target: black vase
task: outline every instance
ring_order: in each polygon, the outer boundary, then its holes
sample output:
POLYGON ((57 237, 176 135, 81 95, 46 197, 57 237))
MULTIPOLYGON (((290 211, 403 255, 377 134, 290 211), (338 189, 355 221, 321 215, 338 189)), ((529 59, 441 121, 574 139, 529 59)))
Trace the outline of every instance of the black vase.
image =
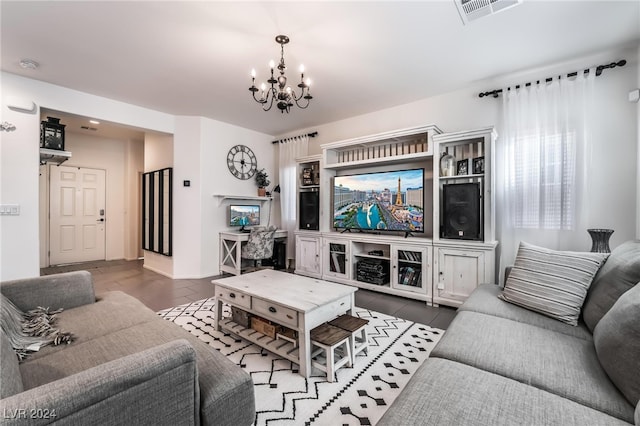
POLYGON ((587 231, 590 235, 592 239, 592 243, 591 252, 610 253, 609 240, 614 231, 615 230, 609 229, 587 229, 587 231))

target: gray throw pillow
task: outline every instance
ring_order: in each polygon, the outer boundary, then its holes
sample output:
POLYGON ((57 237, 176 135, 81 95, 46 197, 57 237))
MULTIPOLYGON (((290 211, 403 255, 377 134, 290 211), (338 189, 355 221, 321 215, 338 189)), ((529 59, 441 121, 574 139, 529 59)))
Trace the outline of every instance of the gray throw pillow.
POLYGON ((506 301, 540 313, 569 324, 576 325, 589 287, 594 277, 607 257, 607 254, 584 252, 556 251, 521 242, 513 267, 505 284, 504 290, 498 297, 506 301))
POLYGON ((632 405, 638 404, 640 397, 640 282, 620 297, 610 310, 601 318, 593 333, 595 347, 600 363, 612 381, 632 405))
POLYGON ((592 333, 598 322, 614 304, 620 296, 640 281, 640 240, 628 241, 615 248, 595 278, 588 292, 583 309, 583 320, 592 333))

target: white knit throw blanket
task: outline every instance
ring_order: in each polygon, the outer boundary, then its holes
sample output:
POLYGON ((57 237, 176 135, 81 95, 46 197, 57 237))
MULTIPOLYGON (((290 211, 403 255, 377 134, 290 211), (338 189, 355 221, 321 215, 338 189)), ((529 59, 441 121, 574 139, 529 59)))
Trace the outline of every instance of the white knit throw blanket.
POLYGON ((10 342, 20 361, 24 360, 30 352, 38 351, 40 348, 49 344, 58 345, 64 343, 71 343, 75 338, 69 333, 65 333, 54 327, 56 314, 60 313, 62 309, 51 311, 47 308, 38 307, 25 313, 18 308, 8 299, 3 295, 0 294, 0 326, 10 342))

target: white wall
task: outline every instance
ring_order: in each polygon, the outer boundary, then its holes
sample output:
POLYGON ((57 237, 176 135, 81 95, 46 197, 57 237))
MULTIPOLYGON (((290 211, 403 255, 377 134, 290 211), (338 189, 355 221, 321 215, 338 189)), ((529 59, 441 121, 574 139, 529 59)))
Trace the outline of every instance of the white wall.
MULTIPOLYGON (((154 134, 146 133, 144 144, 144 172, 149 172, 174 166, 174 150, 173 135, 168 135, 154 134)), ((161 254, 144 250, 144 267, 161 274, 172 278, 174 274, 174 264, 173 257, 165 256, 161 254)), ((173 208, 173 212, 176 211, 174 202, 173 208)), ((176 181, 174 176, 174 186, 176 181)), ((174 236, 176 232, 174 227, 174 236)))
MULTIPOLYGON (((3 100, 0 121, 12 123, 17 129, 12 132, 2 132, 0 140, 0 204, 18 204, 20 208, 20 216, 0 216, 0 280, 7 280, 39 275, 39 201, 38 197, 39 177, 38 171, 39 157, 39 113, 35 111, 31 113, 16 112, 8 109, 4 100, 7 95, 22 96, 23 91, 6 89, 6 78, 2 75, 3 100)), ((33 98, 26 94, 29 99, 33 98)))
MULTIPOLYGON (((634 238, 640 227, 636 211, 640 211, 638 188, 638 171, 640 160, 637 153, 640 142, 638 134, 638 107, 627 102, 627 92, 639 84, 638 63, 639 49, 633 46, 572 60, 546 67, 478 82, 464 89, 392 108, 311 128, 300 129, 278 137, 282 137, 314 131, 320 132, 310 143, 310 154, 321 153, 320 144, 399 129, 429 124, 435 124, 445 132, 466 130, 496 124, 499 136, 500 108, 502 98, 479 98, 478 93, 517 83, 521 83, 574 71, 624 58, 628 60, 625 67, 605 71, 602 76, 596 79, 595 87, 596 113, 597 121, 593 123, 592 137, 597 141, 597 146, 591 153, 591 163, 588 181, 590 198, 588 202, 588 225, 594 228, 611 228, 615 230, 610 242, 612 248, 627 240, 634 238)), ((568 249, 583 250, 592 244, 586 229, 568 249)))
MULTIPOLYGON (((636 120, 638 124, 637 141, 637 183, 636 216, 636 238, 640 240, 640 101, 636 105, 636 120)), ((637 67, 637 77, 636 88, 640 88, 640 64, 637 67)), ((640 43, 637 49, 637 56, 640 63, 640 43)))
MULTIPOLYGON (((214 120, 195 117, 176 117, 174 165, 174 206, 179 204, 182 208, 174 210, 174 255, 175 259, 174 278, 199 278, 219 274, 219 242, 218 233, 222 230, 229 230, 227 212, 229 201, 221 202, 213 194, 221 194, 243 196, 257 196, 257 187, 253 179, 239 180, 229 173, 226 163, 226 155, 231 147, 238 144, 248 145, 254 152, 258 160, 258 167, 266 169, 271 178, 275 175, 273 151, 274 147, 270 142, 271 136, 214 120), (183 187, 183 180, 191 180, 191 186, 183 187)), ((267 203, 264 202, 262 223, 266 223, 267 203)))
MULTIPOLYGON (((218 205, 212 194, 256 195, 255 182, 237 180, 227 170, 225 159, 229 148, 236 144, 248 145, 257 153, 260 168, 264 166, 275 184, 275 147, 270 136, 216 121, 197 117, 178 117, 2 72, 1 77, 3 96, 0 120, 15 123, 17 130, 9 133, 3 132, 0 144, 0 203, 21 205, 20 216, 0 216, 0 279, 4 280, 39 275, 38 168, 39 108, 43 107, 174 135, 174 239, 173 276, 177 278, 198 278, 218 273, 218 230, 226 228, 226 204, 218 205), (7 100, 10 95, 36 103, 36 111, 27 113, 7 109, 7 100), (181 186, 184 179, 191 179, 191 187, 181 186)), ((627 92, 640 84, 638 65, 639 48, 630 49, 596 55, 519 74, 513 74, 474 84, 465 89, 377 112, 308 129, 300 129, 284 136, 318 130, 320 135, 311 141, 309 154, 319 153, 323 143, 403 128, 433 123, 446 131, 464 130, 495 124, 499 121, 499 99, 479 99, 477 93, 504 85, 571 71, 625 57, 629 63, 625 68, 606 71, 597 81, 600 120, 595 124, 595 136, 602 141, 601 149, 593 153, 592 194, 589 211, 593 227, 610 227, 616 230, 611 240, 612 247, 640 233, 638 222, 640 177, 638 172, 640 137, 638 130, 638 106, 627 102, 627 92)), ((584 244, 590 244, 585 231, 584 244)), ((272 207, 278 208, 277 198, 272 207)))
POLYGON ((125 182, 124 194, 126 207, 124 228, 125 238, 125 250, 124 255, 126 260, 135 260, 143 255, 141 239, 141 222, 142 200, 142 174, 144 170, 144 141, 134 141, 130 140, 126 142, 125 157, 125 182))
POLYGON ((40 256, 39 249, 39 175, 38 171, 39 157, 39 135, 40 107, 82 115, 89 116, 108 121, 169 133, 173 132, 174 116, 139 107, 2 72, 0 76, 2 89, 1 121, 6 121, 16 125, 16 130, 12 132, 2 132, 0 143, 0 204, 20 204, 20 216, 0 216, 0 280, 14 279, 39 275, 40 256), (36 107, 33 112, 25 112, 9 109, 8 104, 13 97, 35 103, 36 107))

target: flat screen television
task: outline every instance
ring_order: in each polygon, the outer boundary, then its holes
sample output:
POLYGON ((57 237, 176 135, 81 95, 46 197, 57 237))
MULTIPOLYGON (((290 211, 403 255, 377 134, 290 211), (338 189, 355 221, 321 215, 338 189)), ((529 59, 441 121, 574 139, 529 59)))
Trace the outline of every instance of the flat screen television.
POLYGON ((412 170, 391 171, 357 174, 334 177, 333 216, 333 228, 347 230, 390 231, 424 233, 424 169, 410 169, 412 170))
POLYGON ((260 205, 229 205, 229 225, 233 227, 241 227, 239 231, 247 231, 244 226, 254 226, 260 224, 260 205))

